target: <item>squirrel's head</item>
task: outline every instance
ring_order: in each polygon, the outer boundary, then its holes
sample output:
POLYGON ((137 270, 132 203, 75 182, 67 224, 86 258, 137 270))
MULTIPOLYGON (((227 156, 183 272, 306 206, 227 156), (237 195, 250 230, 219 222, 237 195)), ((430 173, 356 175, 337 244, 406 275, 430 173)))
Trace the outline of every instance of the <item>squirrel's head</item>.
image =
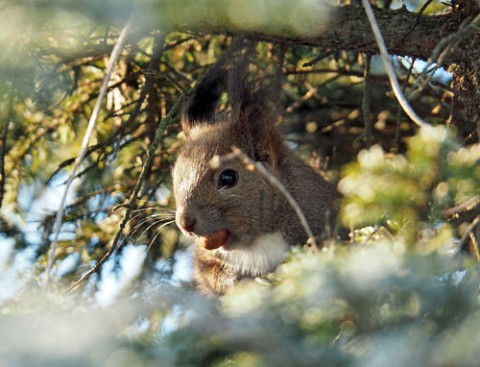
POLYGON ((222 249, 227 251, 231 249, 250 246, 257 238, 275 230, 275 210, 278 205, 278 194, 264 179, 239 159, 225 160, 217 159, 232 152, 232 147, 237 147, 255 161, 261 161, 272 174, 276 174, 283 150, 282 140, 275 127, 276 118, 272 108, 259 97, 261 93, 252 94, 247 89, 244 76, 230 78, 229 96, 231 108, 229 112, 216 116, 216 107, 227 73, 224 68, 201 81, 186 103, 182 123, 182 127, 186 137, 186 142, 177 159, 173 172, 173 188, 177 207, 176 222, 179 228, 186 234, 193 237, 197 243, 207 250, 222 249), (218 164, 212 165, 214 159, 218 164))

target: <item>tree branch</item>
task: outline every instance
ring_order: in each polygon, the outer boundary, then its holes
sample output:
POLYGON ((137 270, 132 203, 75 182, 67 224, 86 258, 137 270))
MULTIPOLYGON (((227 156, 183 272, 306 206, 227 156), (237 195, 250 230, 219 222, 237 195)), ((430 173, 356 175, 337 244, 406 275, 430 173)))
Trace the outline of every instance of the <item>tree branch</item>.
MULTIPOLYGON (((223 24, 215 23, 215 19, 196 24, 187 24, 178 28, 203 33, 225 33, 229 34, 241 32, 247 37, 262 41, 318 47, 323 49, 346 50, 352 50, 369 54, 378 54, 379 50, 367 18, 362 8, 349 6, 337 7, 332 6, 330 21, 320 34, 301 35, 287 34, 281 31, 262 30, 262 24, 255 29, 247 29, 230 24, 223 24)), ((478 14, 479 8, 473 0, 465 0, 461 8, 446 14, 430 16, 410 12, 404 7, 397 10, 388 10, 374 7, 374 12, 388 50, 392 54, 408 56, 425 60, 429 59, 439 41, 458 31, 463 21, 478 14)), ((459 55, 451 54, 444 61, 446 65, 459 61, 455 57, 459 55)))
POLYGON ((419 117, 410 105, 403 94, 402 90, 400 86, 394 69, 389 58, 385 43, 371 6, 369 0, 361 0, 367 14, 369 21, 381 54, 385 70, 388 76, 394 93, 399 103, 402 107, 405 113, 420 127, 430 127, 430 125, 428 124, 419 117))
POLYGON ((6 156, 7 152, 7 140, 9 129, 10 124, 13 112, 14 94, 13 85, 11 88, 8 98, 9 99, 8 103, 7 112, 5 118, 3 122, 3 127, 0 139, 1 140, 0 151, 0 208, 2 208, 3 201, 5 193, 6 176, 5 163, 6 156))
POLYGON ((76 158, 74 167, 67 182, 61 201, 60 207, 57 213, 53 231, 53 238, 48 256, 48 260, 45 274, 44 285, 46 290, 48 287, 50 278, 55 258, 56 250, 58 246, 58 239, 63 220, 64 208, 69 189, 76 176, 76 172, 84 158, 87 151, 88 145, 100 111, 102 100, 106 93, 112 72, 117 61, 129 30, 131 21, 129 20, 123 29, 112 52, 102 86, 89 122, 82 144, 79 155, 76 158))

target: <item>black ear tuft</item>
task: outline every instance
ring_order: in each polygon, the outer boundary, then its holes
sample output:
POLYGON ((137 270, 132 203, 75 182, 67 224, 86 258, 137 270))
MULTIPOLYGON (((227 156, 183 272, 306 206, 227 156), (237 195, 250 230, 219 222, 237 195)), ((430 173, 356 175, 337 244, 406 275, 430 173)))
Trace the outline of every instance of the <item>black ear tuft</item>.
POLYGON ((230 48, 207 73, 195 88, 191 95, 187 100, 184 110, 182 122, 182 127, 184 132, 188 136, 191 129, 198 124, 209 123, 213 123, 215 115, 217 103, 220 97, 221 93, 227 89, 227 76, 232 65, 241 53, 245 46, 245 40, 242 38, 234 39, 230 48))
POLYGON ((187 100, 184 110, 182 122, 182 129, 188 137, 189 132, 196 124, 208 122, 210 120, 214 118, 216 106, 225 80, 225 73, 223 70, 213 67, 217 70, 211 70, 205 78, 201 80, 190 96, 187 100))
POLYGON ((210 120, 215 114, 215 110, 219 97, 220 99, 221 88, 224 83, 225 75, 209 75, 201 81, 188 99, 183 114, 185 119, 190 125, 194 125, 196 123, 210 120))

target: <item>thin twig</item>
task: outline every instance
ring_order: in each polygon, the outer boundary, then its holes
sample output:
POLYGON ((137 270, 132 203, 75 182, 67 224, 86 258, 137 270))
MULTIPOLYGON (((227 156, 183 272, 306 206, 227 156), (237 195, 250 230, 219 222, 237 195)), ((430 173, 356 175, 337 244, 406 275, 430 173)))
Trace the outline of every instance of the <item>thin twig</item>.
MULTIPOLYGON (((102 144, 98 144, 88 147, 86 155, 88 155, 99 150, 100 148, 114 145, 116 137, 123 133, 129 133, 132 135, 135 133, 129 130, 135 127, 134 123, 141 111, 141 108, 149 92, 150 88, 152 88, 153 82, 152 77, 150 77, 151 73, 145 73, 146 77, 146 81, 141 90, 140 89, 140 94, 136 102, 133 111, 129 113, 129 117, 127 121, 121 125, 117 131, 105 142, 102 144)), ((53 173, 49 179, 50 180, 64 167, 74 162, 76 158, 70 158, 60 164, 57 170, 53 173)), ((120 146, 115 147, 114 154, 121 147, 125 146, 129 143, 141 137, 141 134, 133 138, 126 141, 120 146)), ((152 70, 152 64, 157 64, 157 56, 159 63, 161 54, 158 56, 154 53, 152 60, 147 70, 152 70)), ((76 176, 79 177, 80 173, 76 176)), ((119 83, 115 84, 119 86, 119 83)))
POLYGON ((411 34, 420 23, 421 18, 423 14, 427 7, 431 4, 433 0, 427 0, 422 6, 418 13, 416 13, 416 18, 414 24, 412 25, 410 30, 405 34, 404 39, 404 40, 411 35, 411 34))
POLYGON ((364 86, 362 106, 364 121, 364 135, 367 147, 369 148, 372 143, 372 127, 373 123, 371 113, 371 80, 370 76, 371 60, 371 55, 364 54, 365 65, 364 66, 364 86))
POLYGON ((477 216, 470 224, 467 228, 464 234, 460 240, 459 248, 463 248, 466 242, 467 238, 469 238, 470 234, 476 227, 479 224, 480 220, 480 216, 477 216))
POLYGON ((13 82, 10 89, 9 98, 9 102, 8 106, 7 115, 4 121, 4 124, 1 139, 0 165, 0 209, 2 206, 5 193, 6 174, 5 167, 5 161, 7 150, 7 140, 9 129, 11 116, 13 111, 14 93, 13 82))
POLYGON ((474 234, 475 233, 469 232, 470 244, 469 248, 470 254, 472 254, 478 263, 479 261, 480 263, 480 257, 479 246, 476 238, 474 234))
POLYGON ((135 186, 126 205, 126 213, 116 233, 112 242, 112 245, 95 265, 80 277, 77 281, 73 282, 66 292, 66 293, 70 293, 74 291, 94 273, 97 272, 101 265, 114 253, 120 249, 122 245, 119 241, 124 229, 129 221, 137 197, 143 184, 146 174, 149 170, 157 149, 161 141, 166 128, 170 123, 183 103, 183 98, 179 98, 166 117, 158 125, 155 137, 147 152, 147 156, 135 186))
MULTIPOLYGON (((165 129, 175 112, 177 107, 182 99, 179 99, 170 112, 159 124, 154 140, 146 152, 147 156, 138 179, 127 203, 121 206, 126 208, 125 215, 115 235, 111 246, 104 254, 96 264, 69 287, 67 293, 74 291, 82 283, 87 280, 92 274, 96 272, 105 261, 114 253, 120 249, 122 245, 119 241, 124 229, 129 221, 135 201, 142 186, 147 173, 150 169, 151 163, 163 135, 165 129)), ((152 70, 156 69, 164 50, 164 34, 155 36, 155 47, 154 52, 148 66, 148 70, 152 70)), ((140 100, 143 101, 149 93, 154 81, 155 73, 145 73, 146 81, 144 87, 142 88, 140 100)), ((140 109, 141 103, 138 103, 128 121, 129 123, 135 115, 136 117, 140 109)))
POLYGON ((394 94, 405 112, 415 124, 416 124, 420 127, 428 127, 432 126, 421 119, 412 108, 406 99, 401 89, 386 48, 385 43, 371 6, 369 0, 361 0, 364 7, 381 55, 383 63, 391 84, 394 94))
POLYGON ((422 73, 425 76, 422 78, 418 78, 417 82, 415 83, 413 92, 410 94, 410 98, 416 98, 425 88, 430 82, 436 71, 442 67, 447 56, 451 53, 452 49, 468 36, 473 31, 479 29, 480 19, 480 13, 476 17, 467 24, 462 24, 458 31, 445 37, 438 42, 431 56, 428 60, 428 64, 422 73))
MULTIPOLYGON (((401 117, 402 109, 400 105, 398 105, 397 110, 396 122, 396 126, 393 145, 393 149, 398 151, 400 146, 400 135, 401 117)), ((412 60, 408 70, 407 73, 402 90, 404 94, 405 92, 407 87, 411 76, 413 71, 414 64, 416 60, 415 58, 412 60)))
POLYGON ((328 49, 330 50, 327 50, 323 53, 322 53, 313 59, 303 64, 302 67, 310 67, 314 65, 322 60, 327 57, 332 55, 334 52, 335 51, 328 49))
POLYGON ((108 64, 105 76, 102 85, 89 121, 86 133, 85 134, 80 151, 75 161, 75 164, 67 182, 56 217, 53 230, 53 239, 50 248, 45 275, 44 284, 46 290, 48 287, 50 278, 55 258, 55 254, 58 246, 58 239, 63 219, 65 202, 71 185, 76 175, 78 169, 85 156, 91 136, 96 125, 102 102, 107 90, 109 81, 110 81, 113 70, 119 57, 127 36, 133 17, 132 15, 122 30, 112 51, 108 64))
POLYGON ((474 195, 474 196, 462 203, 454 207, 442 210, 442 214, 447 217, 449 217, 459 213, 465 210, 470 210, 477 206, 480 202, 480 195, 474 195))
POLYGON ((314 235, 300 207, 294 198, 277 178, 267 171, 264 165, 260 162, 255 162, 238 148, 233 146, 231 153, 210 161, 213 168, 217 168, 221 163, 236 159, 240 159, 248 169, 255 170, 260 174, 274 187, 279 190, 281 194, 285 197, 290 205, 294 210, 302 226, 308 237, 307 243, 311 244, 313 251, 318 253, 319 249, 316 242, 314 235))
POLYGON ((442 63, 446 55, 445 54, 442 58, 442 54, 452 47, 459 44, 463 40, 468 36, 471 32, 479 30, 480 20, 480 14, 479 14, 467 24, 462 24, 458 31, 446 37, 439 41, 432 54, 431 60, 439 60, 438 63, 442 63))

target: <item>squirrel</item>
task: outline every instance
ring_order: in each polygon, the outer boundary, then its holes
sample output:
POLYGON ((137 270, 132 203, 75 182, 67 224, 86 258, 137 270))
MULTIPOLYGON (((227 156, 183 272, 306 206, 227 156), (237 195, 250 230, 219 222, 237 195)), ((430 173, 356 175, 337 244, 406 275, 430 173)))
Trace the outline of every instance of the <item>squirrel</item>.
POLYGON ((302 210, 315 236, 321 236, 336 215, 335 202, 339 196, 334 185, 293 153, 287 146, 282 135, 276 126, 278 115, 270 100, 268 92, 248 81, 249 55, 253 47, 244 41, 232 44, 231 51, 218 61, 198 84, 186 102, 181 124, 187 140, 176 160, 173 170, 173 189, 176 205, 176 223, 183 233, 194 241, 193 256, 194 280, 202 293, 210 295, 222 295, 243 278, 254 278, 272 271, 282 263, 290 246, 305 243, 307 237, 295 213, 283 195, 260 175, 250 169, 239 159, 223 162, 217 167, 212 166, 211 161, 232 152, 232 147, 238 148, 256 162, 261 162, 268 171, 278 179, 294 198, 302 210), (223 91, 228 92, 231 109, 228 113, 216 113, 217 103, 223 91))

